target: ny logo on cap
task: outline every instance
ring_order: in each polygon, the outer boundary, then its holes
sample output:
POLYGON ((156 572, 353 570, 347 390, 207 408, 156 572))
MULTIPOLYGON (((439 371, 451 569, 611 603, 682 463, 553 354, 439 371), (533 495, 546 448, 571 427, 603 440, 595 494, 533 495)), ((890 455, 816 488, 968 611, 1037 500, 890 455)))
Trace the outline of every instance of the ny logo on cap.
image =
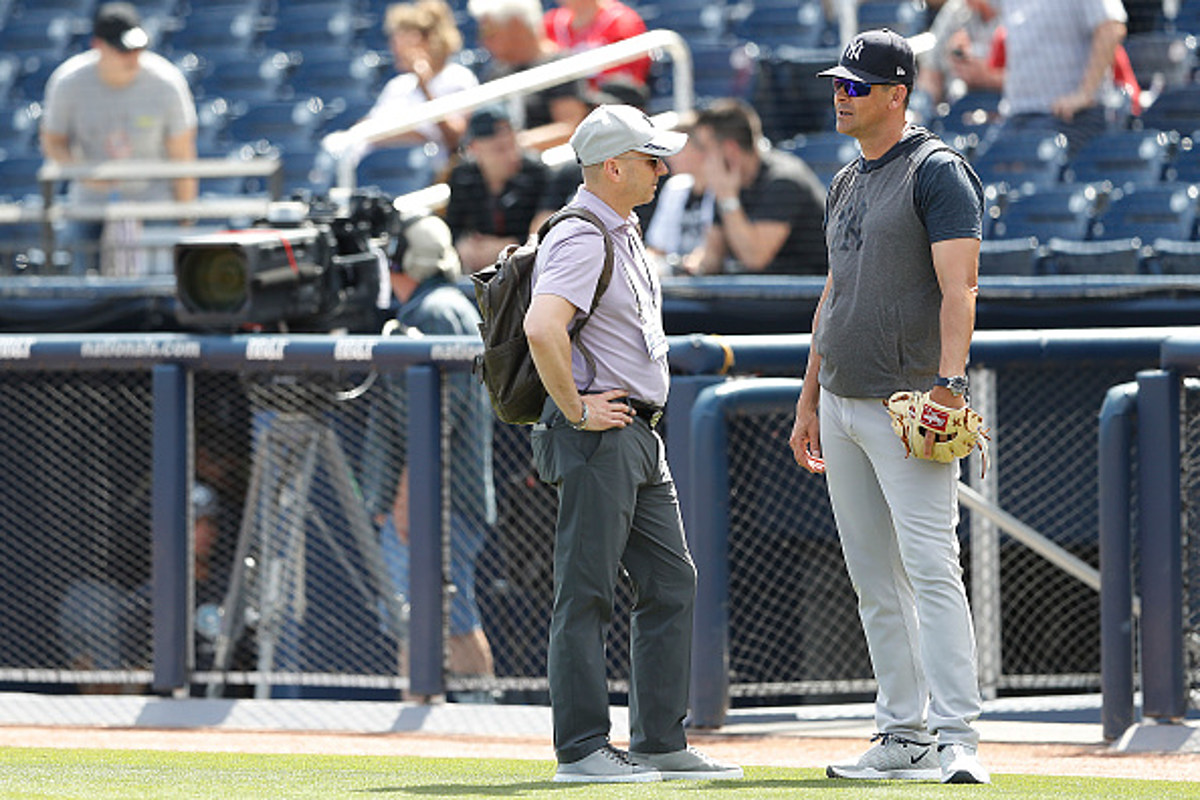
POLYGON ((851 60, 858 61, 865 42, 861 39, 855 39, 848 44, 843 57, 847 60, 851 60))

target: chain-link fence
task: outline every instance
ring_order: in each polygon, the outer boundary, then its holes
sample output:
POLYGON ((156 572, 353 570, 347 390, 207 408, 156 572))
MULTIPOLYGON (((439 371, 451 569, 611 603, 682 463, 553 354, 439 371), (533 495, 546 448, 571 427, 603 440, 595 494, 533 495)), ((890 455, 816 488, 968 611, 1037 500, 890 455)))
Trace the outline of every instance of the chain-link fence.
MULTIPOLYGON (((408 559, 405 472, 440 469, 445 689, 449 691, 505 693, 505 699, 537 701, 545 697, 545 652, 552 597, 554 494, 532 473, 526 429, 494 424, 476 383, 462 370, 447 369, 440 400, 443 462, 435 467, 408 459, 409 401, 404 370, 305 369, 268 371, 226 362, 219 368, 196 362, 193 369, 193 517, 194 652, 189 662, 194 691, 230 695, 396 694, 407 686, 408 559)), ((0 498, 0 680, 26 684, 146 684, 154 667, 150 591, 153 387, 148 369, 23 369, 0 375, 0 412, 13 423, 0 430, 0 448, 11 467, 0 498)), ((794 465, 786 443, 793 409, 782 406, 768 413, 738 414, 729 420, 729 663, 734 697, 846 696, 871 691, 870 668, 823 483, 794 465)), ((997 365, 992 430, 998 505, 1089 563, 1096 564, 1096 414, 1108 386, 1130 379, 1146 362, 1045 362, 997 365)), ((1098 686, 1098 607, 1095 593, 1006 538, 1001 552, 1002 664, 999 688, 1047 690, 1098 686)), ((628 676, 628 584, 623 582, 609 643, 611 689, 620 693, 628 676)), ((972 563, 964 513, 964 566, 972 563)), ((672 462, 677 475, 705 466, 672 462)))
POLYGON ((1184 655, 1191 707, 1200 707, 1200 380, 1193 379, 1185 381, 1181 405, 1182 412, 1181 443, 1181 480, 1184 611, 1184 655))

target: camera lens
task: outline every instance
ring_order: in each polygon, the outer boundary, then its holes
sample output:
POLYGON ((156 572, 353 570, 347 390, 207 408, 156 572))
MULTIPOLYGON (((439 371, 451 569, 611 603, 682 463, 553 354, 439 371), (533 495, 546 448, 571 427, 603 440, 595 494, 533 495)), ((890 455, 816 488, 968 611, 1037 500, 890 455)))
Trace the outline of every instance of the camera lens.
POLYGON ((248 300, 248 274, 246 258, 239 248, 232 247, 194 249, 184 255, 179 266, 178 274, 180 295, 191 309, 201 312, 232 312, 243 308, 248 300))

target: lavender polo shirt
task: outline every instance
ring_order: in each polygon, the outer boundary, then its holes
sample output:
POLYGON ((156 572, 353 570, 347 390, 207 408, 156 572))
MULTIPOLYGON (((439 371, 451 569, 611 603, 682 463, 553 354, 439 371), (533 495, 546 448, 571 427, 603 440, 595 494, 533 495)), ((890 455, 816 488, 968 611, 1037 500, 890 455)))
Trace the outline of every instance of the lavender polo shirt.
MULTIPOLYGON (((664 406, 669 392, 668 360, 666 354, 652 360, 643 330, 644 322, 662 332, 662 295, 658 278, 651 268, 637 230, 636 212, 625 219, 582 185, 569 204, 591 210, 605 223, 614 246, 613 279, 579 338, 595 361, 596 374, 590 385, 588 365, 577 347, 572 349, 574 381, 578 389, 594 392, 624 388, 633 399, 664 406)), ((600 231, 585 220, 567 219, 553 227, 538 249, 533 277, 533 294, 561 296, 577 308, 576 318, 582 317, 591 303, 603 265, 604 247, 600 231)))

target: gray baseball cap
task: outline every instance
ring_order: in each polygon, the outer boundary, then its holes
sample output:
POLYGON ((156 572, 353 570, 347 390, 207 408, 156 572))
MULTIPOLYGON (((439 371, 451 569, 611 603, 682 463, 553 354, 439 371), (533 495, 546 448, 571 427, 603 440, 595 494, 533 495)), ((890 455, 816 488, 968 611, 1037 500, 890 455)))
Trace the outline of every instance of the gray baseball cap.
POLYGON ((578 162, 584 166, 594 165, 629 151, 635 151, 655 156, 667 156, 677 154, 687 142, 687 134, 657 128, 646 114, 633 106, 604 104, 597 107, 580 123, 569 140, 576 154, 578 162))

